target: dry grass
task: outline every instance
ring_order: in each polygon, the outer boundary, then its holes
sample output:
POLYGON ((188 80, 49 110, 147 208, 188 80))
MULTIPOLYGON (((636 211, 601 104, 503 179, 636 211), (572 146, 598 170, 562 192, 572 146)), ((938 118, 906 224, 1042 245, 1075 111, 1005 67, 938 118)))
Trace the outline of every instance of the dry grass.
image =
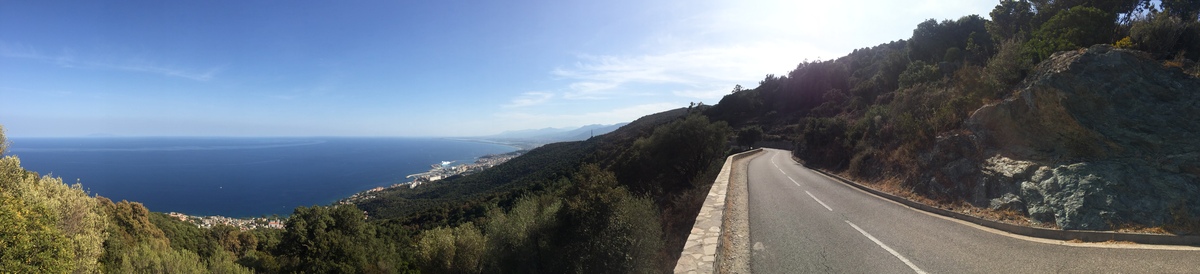
POLYGON ((1111 245, 1120 244, 1137 244, 1137 243, 1129 241, 1123 241, 1109 240, 1101 243, 1106 244, 1113 244, 1111 245))
POLYGON ((977 207, 961 201, 955 202, 946 202, 934 200, 914 192, 910 188, 905 186, 903 178, 893 177, 872 181, 854 177, 846 172, 834 173, 834 174, 853 180, 873 189, 923 204, 988 220, 1017 225, 1053 229, 1061 229, 1054 223, 1043 223, 1034 221, 1024 214, 1013 210, 995 210, 984 207, 977 207))
POLYGON ((1174 234, 1167 230, 1162 226, 1148 227, 1143 225, 1137 224, 1132 224, 1128 223, 1115 226, 1116 227, 1115 231, 1125 233, 1135 233, 1158 234, 1174 234))

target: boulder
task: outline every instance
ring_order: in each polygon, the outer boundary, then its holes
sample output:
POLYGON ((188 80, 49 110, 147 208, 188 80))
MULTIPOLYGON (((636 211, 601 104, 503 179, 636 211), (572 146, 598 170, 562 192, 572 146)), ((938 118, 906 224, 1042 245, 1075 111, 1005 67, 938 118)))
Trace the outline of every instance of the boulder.
MULTIPOLYGON (((996 208, 1020 207, 1035 221, 1054 223, 1064 229, 1106 230, 1128 223, 1150 226, 1162 225, 1173 221, 1173 209, 1180 208, 1192 219, 1200 216, 1200 80, 1175 68, 1165 67, 1143 53, 1098 45, 1087 49, 1057 53, 1038 66, 1011 97, 978 109, 965 122, 962 136, 938 141, 929 162, 928 174, 959 174, 953 181, 962 187, 942 186, 948 190, 970 188, 976 191, 952 193, 964 200, 996 208), (959 171, 962 166, 976 166, 977 173, 959 171), (932 161, 937 158, 954 159, 950 161, 932 161), (954 162, 965 158, 969 163, 954 162), (969 146, 963 139, 973 140, 969 146)), ((928 179, 948 178, 930 175, 928 179)))

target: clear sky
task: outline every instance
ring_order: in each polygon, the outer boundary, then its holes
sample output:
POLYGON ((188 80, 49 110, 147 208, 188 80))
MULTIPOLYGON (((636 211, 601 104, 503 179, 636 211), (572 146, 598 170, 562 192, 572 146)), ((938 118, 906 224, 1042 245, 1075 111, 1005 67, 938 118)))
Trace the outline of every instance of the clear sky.
POLYGON ((999 0, 857 1, 710 1, 706 0, 508 1, 0 1, 0 120, 11 137, 111 135, 126 136, 467 136, 492 134, 507 130, 628 122, 644 115, 701 102, 714 104, 737 83, 751 89, 767 74, 785 74, 802 61, 837 58, 855 49, 909 37, 917 24, 926 19, 954 19, 971 13, 986 16, 999 0))

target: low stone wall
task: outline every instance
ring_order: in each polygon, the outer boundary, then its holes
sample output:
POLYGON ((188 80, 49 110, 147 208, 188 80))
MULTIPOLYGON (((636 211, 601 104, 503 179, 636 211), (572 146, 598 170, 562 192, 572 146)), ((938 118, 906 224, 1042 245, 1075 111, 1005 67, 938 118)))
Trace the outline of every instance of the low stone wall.
POLYGON ((717 268, 718 251, 722 248, 720 239, 725 228, 724 223, 726 208, 726 196, 732 176, 746 176, 742 174, 735 174, 733 163, 741 159, 762 151, 761 148, 729 156, 724 163, 720 172, 713 184, 697 217, 696 221, 686 242, 683 250, 674 270, 675 273, 714 273, 717 268))

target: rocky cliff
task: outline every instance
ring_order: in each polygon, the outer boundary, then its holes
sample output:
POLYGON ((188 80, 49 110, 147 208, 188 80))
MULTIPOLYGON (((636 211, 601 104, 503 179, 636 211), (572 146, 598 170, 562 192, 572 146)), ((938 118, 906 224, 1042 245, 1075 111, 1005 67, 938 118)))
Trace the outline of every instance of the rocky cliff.
POLYGON ((932 150, 923 154, 919 161, 926 172, 916 189, 933 195, 955 197, 977 205, 1023 212, 1036 221, 1056 224, 1063 229, 1107 230, 1130 224, 1154 227, 1194 219, 1200 215, 1200 94, 1200 80, 1148 58, 1142 53, 1098 45, 1087 49, 1057 53, 1036 68, 1010 99, 981 107, 964 123, 963 130, 941 136, 932 150))

